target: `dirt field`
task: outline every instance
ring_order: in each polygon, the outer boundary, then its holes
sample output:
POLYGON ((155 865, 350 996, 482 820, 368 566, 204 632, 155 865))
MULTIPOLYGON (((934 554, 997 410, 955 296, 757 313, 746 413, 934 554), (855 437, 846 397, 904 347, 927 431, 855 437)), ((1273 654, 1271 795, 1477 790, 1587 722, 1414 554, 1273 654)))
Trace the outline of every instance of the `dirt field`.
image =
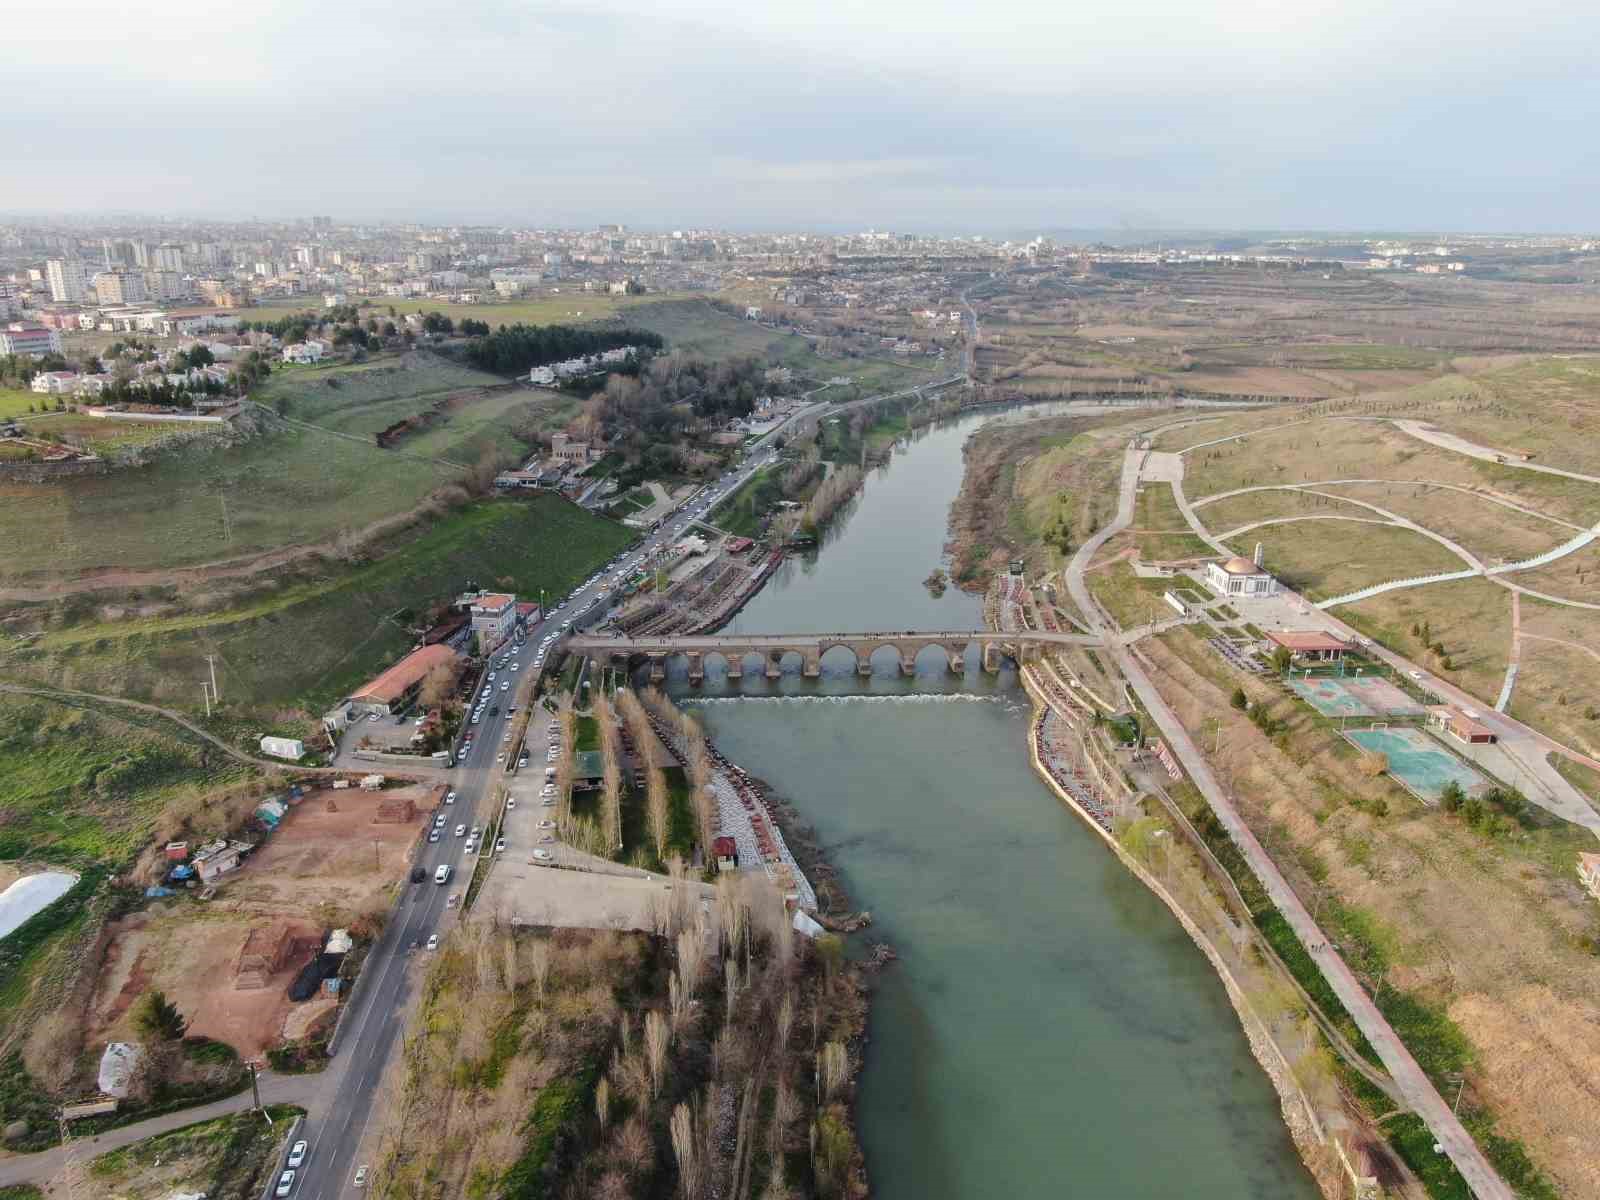
POLYGON ((1385 483, 1381 484, 1334 485, 1324 490, 1379 506, 1405 517, 1430 530, 1458 542, 1491 564, 1501 560, 1512 561, 1531 557, 1563 543, 1577 532, 1567 526, 1514 510, 1477 495, 1420 484, 1385 483))
POLYGON ((190 1032, 227 1042, 248 1056, 299 1034, 331 1004, 320 999, 294 1005, 285 991, 297 971, 308 962, 324 931, 386 906, 385 891, 404 876, 411 847, 423 829, 434 802, 431 791, 408 789, 372 793, 327 790, 310 794, 235 874, 225 876, 214 899, 206 903, 183 894, 127 919, 114 928, 90 1010, 94 1038, 104 1040, 127 1031, 126 1014, 146 989, 163 989, 190 1021, 190 1032), (236 987, 235 965, 250 932, 259 930, 273 947, 282 933, 292 948, 259 987, 236 987), (409 798, 417 804, 417 814, 406 823, 373 823, 380 802, 409 798))
POLYGON ((1491 706, 1499 694, 1511 649, 1510 592, 1479 577, 1390 592, 1332 610, 1338 617, 1399 653, 1441 674, 1491 706), (1432 639, 1443 644, 1452 666, 1447 672, 1410 630, 1426 622, 1432 639))

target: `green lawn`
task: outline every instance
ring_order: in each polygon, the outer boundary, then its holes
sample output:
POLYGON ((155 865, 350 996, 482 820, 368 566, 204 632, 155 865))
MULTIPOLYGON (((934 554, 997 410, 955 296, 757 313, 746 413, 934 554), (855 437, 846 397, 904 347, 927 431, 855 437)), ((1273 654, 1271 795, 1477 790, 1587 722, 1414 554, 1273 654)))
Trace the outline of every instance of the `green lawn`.
POLYGON ((102 621, 93 614, 52 612, 43 637, 0 654, 0 673, 21 674, 94 692, 167 700, 190 709, 199 703, 197 686, 206 653, 215 655, 223 699, 264 713, 297 706, 315 714, 408 650, 415 640, 408 628, 428 603, 454 596, 470 582, 537 599, 541 587, 551 595, 562 594, 632 539, 633 533, 549 494, 479 502, 439 519, 423 533, 404 538, 375 560, 350 566, 323 564, 296 577, 273 581, 254 594, 223 607, 165 616, 102 621))
POLYGON ((428 493, 459 476, 452 470, 312 430, 288 428, 227 449, 197 447, 172 453, 143 468, 49 484, 0 483, 0 581, 78 573, 100 568, 165 568, 247 555, 287 545, 317 542, 412 508, 428 493))
POLYGON ((217 778, 206 762, 217 754, 161 718, 129 712, 127 719, 109 709, 62 703, 41 698, 0 695, 0 778, 5 779, 5 821, 0 827, 0 860, 34 859, 81 867, 94 863, 118 865, 130 859, 148 840, 155 816, 177 790, 217 778))
POLYGON ((42 402, 53 402, 54 397, 38 396, 30 390, 0 387, 0 418, 10 417, 25 414, 29 411, 30 407, 42 402))
POLYGON ((362 363, 280 368, 253 393, 253 398, 271 407, 285 400, 289 416, 348 432, 374 433, 397 420, 428 408, 433 400, 469 388, 502 385, 506 380, 424 352, 379 355, 362 363))

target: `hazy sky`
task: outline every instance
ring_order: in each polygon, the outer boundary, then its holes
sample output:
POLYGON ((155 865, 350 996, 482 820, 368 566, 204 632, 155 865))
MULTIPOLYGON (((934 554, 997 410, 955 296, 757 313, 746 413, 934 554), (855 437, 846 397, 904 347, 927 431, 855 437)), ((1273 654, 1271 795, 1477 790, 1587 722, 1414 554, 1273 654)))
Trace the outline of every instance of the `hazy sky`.
POLYGON ((1566 0, 1128 0, 1086 5, 1069 0, 814 0, 808 3, 718 0, 541 4, 501 0, 334 0, 205 6, 161 0, 60 0, 17 7, 5 17, 0 210, 181 212, 211 215, 501 220, 525 224, 936 229, 958 232, 1124 225, 1302 228, 1582 230, 1600 223, 1600 10, 1566 0))

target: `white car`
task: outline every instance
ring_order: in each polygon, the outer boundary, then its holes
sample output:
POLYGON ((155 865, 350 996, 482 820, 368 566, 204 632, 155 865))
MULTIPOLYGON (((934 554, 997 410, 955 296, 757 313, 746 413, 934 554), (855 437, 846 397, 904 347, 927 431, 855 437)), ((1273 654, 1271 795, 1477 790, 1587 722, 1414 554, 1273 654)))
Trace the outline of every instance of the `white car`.
POLYGON ((505 751, 501 751, 497 756, 497 762, 503 764, 507 758, 507 754, 505 751))
POLYGON ((494 851, 496 853, 503 853, 506 848, 506 839, 502 837, 496 840, 494 851))
POLYGON ((442 813, 436 815, 435 823, 435 827, 442 827, 445 823, 445 817, 442 813))
POLYGON ((553 854, 547 849, 537 848, 532 851, 533 858, 543 862, 548 862, 553 860, 553 854))
POLYGON ((293 1189, 297 1172, 290 1170, 286 1170, 281 1174, 274 1193, 275 1197, 287 1197, 293 1189))
POLYGON ((508 811, 515 809, 517 802, 516 797, 509 797, 507 800, 506 807, 508 811))
POLYGON ((502 693, 508 690, 510 685, 508 681, 502 681, 500 686, 502 693))
POLYGON ((357 1168, 352 1182, 352 1186, 358 1188, 362 1188, 366 1185, 369 1175, 369 1165, 362 1165, 357 1168))
POLYGON ((454 836, 458 837, 464 837, 467 832, 467 826, 464 824, 459 824, 455 827, 454 836))
POLYGON ((445 805, 453 805, 457 798, 457 792, 454 790, 449 790, 446 795, 444 801, 445 805))
POLYGON ((555 822, 547 819, 541 819, 538 823, 538 829, 551 829, 555 828, 555 822))
POLYGON ((308 1150, 308 1143, 304 1140, 298 1140, 291 1148, 287 1160, 287 1167, 298 1169, 304 1161, 308 1150))
POLYGON ((439 935, 435 933, 429 936, 426 943, 426 949, 430 951, 437 950, 439 942, 439 935))

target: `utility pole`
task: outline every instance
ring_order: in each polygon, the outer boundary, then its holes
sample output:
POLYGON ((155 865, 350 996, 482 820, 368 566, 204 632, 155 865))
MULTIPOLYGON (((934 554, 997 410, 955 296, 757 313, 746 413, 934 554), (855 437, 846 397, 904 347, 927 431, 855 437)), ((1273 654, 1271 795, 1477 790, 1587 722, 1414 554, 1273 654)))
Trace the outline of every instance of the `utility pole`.
POLYGON ((206 681, 202 679, 202 693, 205 703, 206 713, 208 720, 211 715, 211 701, 209 687, 206 681))
POLYGON ((261 1064, 257 1059, 246 1060, 245 1064, 249 1071, 251 1081, 253 1100, 252 1111, 263 1109, 259 1092, 258 1071, 261 1064))
POLYGON ((210 670, 211 691, 213 699, 220 703, 220 696, 216 681, 214 659, 214 655, 208 654, 206 656, 210 670))

